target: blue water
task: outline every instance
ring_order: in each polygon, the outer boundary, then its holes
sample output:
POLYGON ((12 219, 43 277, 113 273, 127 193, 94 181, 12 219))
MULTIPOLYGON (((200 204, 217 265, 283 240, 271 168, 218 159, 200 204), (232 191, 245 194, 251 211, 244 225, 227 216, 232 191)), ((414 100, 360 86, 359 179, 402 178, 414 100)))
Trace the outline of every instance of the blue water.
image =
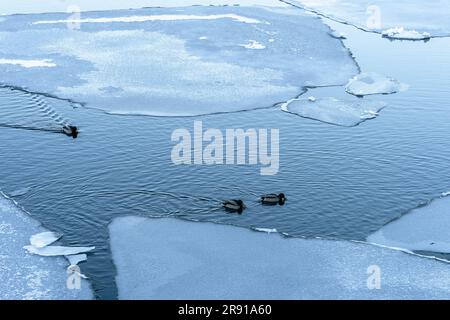
MULTIPOLYGON (((75 108, 68 102, 45 97, 47 102, 78 125, 83 130, 76 141, 57 133, 0 127, 0 188, 7 193, 28 187, 31 191, 15 199, 50 230, 64 233, 62 243, 66 245, 96 245, 96 250, 81 267, 90 278, 97 297, 103 299, 117 298, 117 289, 114 282, 115 269, 110 256, 107 227, 112 218, 123 215, 162 216, 172 215, 180 218, 247 226, 275 228, 294 237, 317 237, 361 240, 391 220, 450 189, 450 91, 450 38, 434 39, 429 42, 391 42, 378 36, 329 22, 338 30, 347 33, 349 40, 345 40, 363 71, 373 71, 391 76, 411 86, 408 91, 393 95, 375 97, 389 103, 378 118, 352 128, 339 127, 281 112, 278 108, 195 117, 168 118, 108 115, 99 111, 81 107, 75 108), (194 120, 202 120, 205 128, 280 128, 280 172, 274 176, 260 176, 258 166, 177 166, 171 163, 170 155, 173 144, 170 139, 172 131, 178 128, 192 129, 194 120), (268 192, 284 192, 288 199, 285 206, 266 207, 258 204, 257 195, 268 192), (220 199, 242 198, 248 207, 242 215, 230 215, 220 209, 220 199)), ((3 87, 0 91, 0 109, 18 111, 8 114, 2 122, 23 122, 24 126, 47 127, 24 94, 3 87)), ((314 95, 343 94, 340 87, 315 90, 314 95)))

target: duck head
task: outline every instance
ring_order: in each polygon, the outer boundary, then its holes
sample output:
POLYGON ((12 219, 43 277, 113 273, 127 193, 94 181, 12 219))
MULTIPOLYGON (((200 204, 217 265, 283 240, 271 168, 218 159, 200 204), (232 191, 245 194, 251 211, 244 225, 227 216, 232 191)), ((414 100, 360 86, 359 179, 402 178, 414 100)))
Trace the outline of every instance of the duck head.
POLYGON ((280 193, 278 196, 279 201, 279 205, 284 205, 284 204, 286 200, 284 193, 280 193))

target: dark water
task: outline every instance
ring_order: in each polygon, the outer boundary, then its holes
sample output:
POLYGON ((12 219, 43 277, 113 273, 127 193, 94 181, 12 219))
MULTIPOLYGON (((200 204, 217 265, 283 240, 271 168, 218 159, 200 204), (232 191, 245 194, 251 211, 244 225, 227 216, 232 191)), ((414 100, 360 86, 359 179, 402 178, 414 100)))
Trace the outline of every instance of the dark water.
MULTIPOLYGON (((5 128, 0 128, 0 188, 7 193, 27 187, 32 188, 29 192, 15 199, 50 230, 65 233, 61 243, 68 245, 95 245, 96 249, 81 269, 90 277, 97 297, 104 299, 116 298, 117 290, 114 283, 115 269, 110 257, 107 225, 113 218, 121 215, 168 216, 238 225, 275 228, 296 237, 317 237, 364 240, 366 236, 394 218, 450 189, 450 77, 450 39, 434 39, 429 42, 391 42, 374 35, 339 26, 350 38, 346 43, 353 52, 363 71, 374 71, 394 77, 410 85, 409 91, 393 95, 376 97, 389 103, 378 118, 352 128, 345 128, 322 123, 272 109, 188 118, 167 118, 107 115, 98 111, 81 107, 75 109, 67 102, 44 97, 50 105, 79 126, 82 131, 78 139, 73 140, 63 135, 50 132, 5 128), (178 128, 188 128, 192 133, 194 120, 202 120, 205 128, 280 128, 280 172, 274 176, 260 176, 258 166, 177 166, 171 163, 170 154, 174 144, 170 139, 172 131, 178 128), (249 206, 241 216, 227 214, 219 208, 220 199, 241 197, 249 206), (288 200, 285 206, 264 207, 257 204, 257 195, 268 192, 285 192, 288 200)), ((4 88, 0 90, 0 110, 9 110, 9 115, 0 113, 6 122, 19 122, 44 128, 53 126, 44 123, 26 96, 4 88)), ((342 94, 335 88, 318 91, 313 94, 342 94)))

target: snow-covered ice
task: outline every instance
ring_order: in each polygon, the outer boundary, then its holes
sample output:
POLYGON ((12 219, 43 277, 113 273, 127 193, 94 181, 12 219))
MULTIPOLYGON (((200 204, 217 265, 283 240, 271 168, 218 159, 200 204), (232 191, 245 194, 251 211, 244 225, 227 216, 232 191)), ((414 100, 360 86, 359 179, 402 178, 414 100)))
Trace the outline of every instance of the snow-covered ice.
POLYGON ((370 72, 366 72, 357 75, 350 80, 346 86, 346 91, 351 94, 358 96, 370 95, 377 94, 390 94, 405 90, 406 86, 402 84, 398 81, 394 79, 380 75, 376 73, 370 72))
POLYGON ((205 20, 230 19, 239 22, 253 24, 263 23, 258 20, 235 14, 223 14, 201 15, 175 14, 163 14, 161 15, 144 15, 128 16, 105 18, 68 19, 35 21, 31 24, 66 24, 101 23, 129 23, 136 22, 159 21, 197 20, 205 20))
POLYGON ((95 249, 95 247, 78 247, 56 246, 48 246, 40 248, 36 247, 32 245, 28 245, 23 247, 30 253, 42 256, 61 256, 76 255, 82 253, 89 252, 95 249))
POLYGON ((265 45, 262 44, 257 41, 253 40, 250 40, 249 43, 241 45, 243 47, 249 49, 264 49, 266 48, 265 45))
POLYGON ((32 60, 30 59, 24 60, 26 59, 10 59, 0 58, 0 65, 15 65, 26 68, 45 68, 56 67, 56 64, 53 63, 51 59, 32 60))
POLYGON ((73 28, 76 23, 70 14, 60 13, 6 16, 0 24, 1 59, 28 61, 46 61, 55 65, 50 68, 27 68, 22 65, 0 64, 0 83, 26 88, 30 91, 47 93, 104 110, 109 113, 167 116, 185 116, 245 110, 268 107, 297 96, 305 86, 317 86, 343 84, 358 72, 358 67, 348 51, 340 41, 329 36, 330 29, 316 17, 301 10, 290 7, 283 8, 194 6, 179 8, 153 8, 97 12, 84 12, 78 20, 80 29, 73 28))
POLYGON ((257 227, 253 228, 253 229, 260 232, 269 233, 276 233, 278 232, 277 229, 273 228, 268 228, 257 227))
POLYGON ((117 272, 117 280, 119 299, 447 299, 450 295, 450 269, 448 264, 407 254, 402 252, 361 243, 337 241, 284 238, 277 233, 265 234, 234 226, 182 221, 171 218, 152 219, 128 216, 115 219, 110 226, 111 249, 117 272), (373 265, 381 269, 381 289, 368 289, 368 271, 373 270, 373 265))
POLYGON ((42 248, 47 246, 53 243, 59 239, 62 235, 60 234, 49 231, 45 232, 44 232, 33 235, 30 237, 30 241, 31 245, 37 248, 42 248))
POLYGON ((426 32, 433 36, 450 36, 450 21, 449 17, 450 7, 450 1, 446 0, 431 0, 425 2, 421 0, 399 0, 395 1, 389 0, 283 0, 286 2, 304 7, 339 21, 355 25, 361 29, 380 32, 384 30, 401 26, 408 30, 416 30, 420 33, 426 32))
POLYGON ((30 235, 46 231, 42 226, 23 211, 11 200, 0 193, 0 300, 8 299, 92 299, 93 295, 88 282, 82 280, 80 290, 69 290, 66 285, 67 275, 66 271, 67 263, 64 258, 60 257, 52 258, 45 258, 28 254, 22 247, 28 243, 30 235))
POLYGON ((406 30, 402 27, 397 27, 395 28, 391 28, 383 31, 382 34, 383 36, 391 39, 408 40, 425 40, 430 39, 431 35, 427 32, 418 32, 414 30, 406 30))
POLYGON ((350 127, 355 126, 364 121, 378 117, 378 112, 386 106, 384 102, 365 99, 361 99, 350 97, 344 100, 333 97, 322 97, 318 98, 314 97, 293 99, 282 105, 280 110, 287 112, 306 118, 312 119, 335 125, 350 127))
POLYGON ((400 218, 389 223, 373 234, 368 237, 367 241, 385 246, 402 248, 412 251, 427 251, 445 253, 450 253, 450 196, 444 196, 434 200, 425 206, 419 207, 404 215, 400 218))
POLYGON ((121 1, 99 0, 47 0, 43 1, 29 0, 16 0, 12 1, 0 1, 0 15, 7 14, 20 14, 37 13, 60 12, 83 12, 88 11, 111 10, 150 7, 175 7, 197 5, 236 5, 236 3, 242 6, 249 6, 258 5, 278 7, 285 5, 277 0, 188 0, 133 0, 121 1))

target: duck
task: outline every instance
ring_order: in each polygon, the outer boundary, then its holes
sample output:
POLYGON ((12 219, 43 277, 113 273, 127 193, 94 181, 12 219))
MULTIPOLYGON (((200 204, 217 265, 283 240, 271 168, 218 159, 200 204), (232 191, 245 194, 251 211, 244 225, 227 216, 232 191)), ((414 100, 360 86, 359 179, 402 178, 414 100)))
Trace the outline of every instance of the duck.
POLYGON ((74 126, 67 125, 62 128, 63 133, 67 135, 68 136, 73 137, 71 138, 76 139, 78 135, 78 128, 75 126, 74 126))
POLYGON ((223 201, 222 205, 225 209, 226 210, 232 212, 236 212, 240 215, 245 207, 245 206, 242 200, 236 199, 232 199, 234 200, 227 200, 223 201))
POLYGON ((280 205, 284 205, 286 198, 283 192, 279 194, 270 194, 262 195, 261 197, 261 201, 263 204, 272 205, 278 204, 280 205))

